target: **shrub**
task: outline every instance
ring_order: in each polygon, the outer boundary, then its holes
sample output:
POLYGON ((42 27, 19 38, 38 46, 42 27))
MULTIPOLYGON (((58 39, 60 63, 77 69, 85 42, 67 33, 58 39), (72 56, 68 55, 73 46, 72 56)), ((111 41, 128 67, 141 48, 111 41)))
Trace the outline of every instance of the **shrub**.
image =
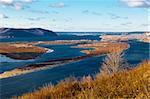
POLYGON ((125 61, 123 57, 123 53, 121 52, 114 52, 107 54, 106 58, 105 58, 100 71, 102 75, 109 75, 113 73, 115 73, 122 70, 127 69, 127 65, 128 66, 126 61, 125 61))
POLYGON ((90 76, 84 77, 79 81, 74 78, 70 78, 63 81, 54 86, 50 85, 51 86, 46 86, 37 91, 30 93, 25 94, 16 98, 21 99, 102 99, 116 99, 121 98, 134 99, 132 98, 139 99, 149 99, 150 95, 149 90, 149 84, 150 74, 149 76, 150 70, 150 61, 144 61, 144 62, 140 64, 136 67, 130 70, 119 71, 115 69, 112 70, 116 72, 114 72, 110 75, 103 75, 102 77, 101 73, 99 73, 97 74, 95 79, 93 79, 90 76))

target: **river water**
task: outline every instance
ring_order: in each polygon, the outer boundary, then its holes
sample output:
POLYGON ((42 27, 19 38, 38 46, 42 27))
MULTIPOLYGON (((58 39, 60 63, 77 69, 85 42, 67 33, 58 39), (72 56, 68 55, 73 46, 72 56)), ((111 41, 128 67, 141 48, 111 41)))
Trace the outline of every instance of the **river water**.
MULTIPOLYGON (((20 95, 27 92, 30 92, 46 84, 50 83, 55 84, 59 81, 67 77, 72 76, 79 78, 83 76, 90 75, 95 75, 99 70, 101 66, 104 56, 96 56, 98 57, 93 57, 87 58, 82 60, 67 64, 63 65, 60 65, 56 67, 44 70, 34 72, 17 76, 4 79, 2 79, 0 80, 1 96, 2 99, 9 98, 13 96, 20 95)), ((13 62, 12 60, 7 62, 1 62, 0 67, 2 72, 13 69, 17 67, 23 66, 27 64, 35 63, 49 60, 54 59, 72 57, 78 56, 85 55, 79 51, 82 49, 72 48, 69 47, 74 45, 39 45, 39 46, 51 49, 54 51, 50 53, 46 53, 42 55, 38 58, 34 60, 22 61, 17 61, 13 62)), ((125 55, 124 56, 125 58, 129 63, 133 65, 137 64, 146 59, 149 59, 149 43, 145 43, 136 41, 129 41, 130 47, 129 49, 125 51, 125 55)))

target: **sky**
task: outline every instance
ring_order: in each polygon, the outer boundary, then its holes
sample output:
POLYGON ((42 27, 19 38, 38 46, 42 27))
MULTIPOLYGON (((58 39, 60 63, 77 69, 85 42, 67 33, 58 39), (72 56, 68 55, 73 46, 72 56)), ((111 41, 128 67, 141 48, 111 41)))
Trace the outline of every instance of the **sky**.
POLYGON ((86 31, 107 32, 112 31, 110 32, 139 31, 150 31, 150 0, 0 0, 0 28, 8 27, 11 28, 42 28, 51 30, 56 31, 86 31))

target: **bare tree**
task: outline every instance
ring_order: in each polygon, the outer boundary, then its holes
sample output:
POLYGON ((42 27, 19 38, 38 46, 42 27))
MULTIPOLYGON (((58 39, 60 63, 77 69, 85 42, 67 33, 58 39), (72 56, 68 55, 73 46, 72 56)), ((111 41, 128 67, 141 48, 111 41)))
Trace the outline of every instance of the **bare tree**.
POLYGON ((109 74, 109 75, 113 73, 117 72, 124 69, 128 66, 126 62, 123 58, 123 53, 121 52, 113 52, 109 54, 107 54, 106 58, 105 58, 103 63, 102 66, 101 70, 101 74, 109 74))

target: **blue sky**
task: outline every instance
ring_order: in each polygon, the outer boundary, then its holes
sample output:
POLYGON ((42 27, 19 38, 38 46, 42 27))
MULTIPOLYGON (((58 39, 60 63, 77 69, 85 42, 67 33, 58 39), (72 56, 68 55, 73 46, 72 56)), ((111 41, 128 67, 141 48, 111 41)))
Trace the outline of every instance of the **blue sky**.
POLYGON ((39 28, 43 28, 55 31, 150 31, 150 0, 0 0, 0 27, 24 28, 33 28, 37 27, 39 28))

